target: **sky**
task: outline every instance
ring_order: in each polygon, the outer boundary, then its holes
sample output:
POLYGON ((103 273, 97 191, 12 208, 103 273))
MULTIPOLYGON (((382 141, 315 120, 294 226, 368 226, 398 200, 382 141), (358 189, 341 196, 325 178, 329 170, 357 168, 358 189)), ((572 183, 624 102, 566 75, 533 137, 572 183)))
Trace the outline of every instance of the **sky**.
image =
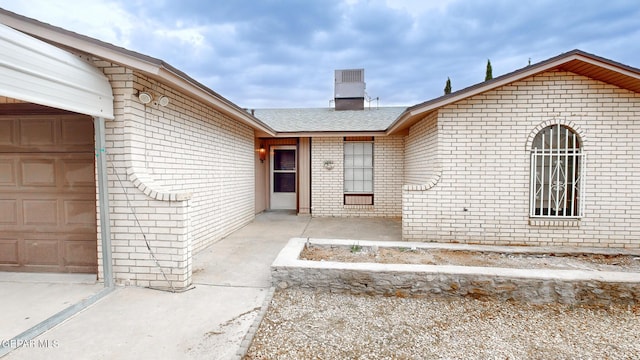
POLYGON ((334 94, 334 69, 365 69, 366 93, 375 106, 410 106, 442 95, 447 78, 451 78, 452 90, 456 91, 483 81, 488 59, 496 77, 574 49, 578 49, 640 69, 640 2, 636 0, 527 0, 281 0, 0 0, 0 6, 4 9, 163 60, 240 106, 246 108, 292 108, 329 107, 334 94))

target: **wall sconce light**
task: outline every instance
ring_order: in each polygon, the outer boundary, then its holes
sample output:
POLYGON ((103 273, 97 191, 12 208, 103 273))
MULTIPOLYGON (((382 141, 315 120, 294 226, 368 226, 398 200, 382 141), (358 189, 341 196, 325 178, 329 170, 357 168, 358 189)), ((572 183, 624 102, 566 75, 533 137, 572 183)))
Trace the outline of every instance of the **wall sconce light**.
POLYGON ((150 103, 153 99, 152 95, 150 93, 146 92, 139 92, 138 95, 138 99, 139 99, 141 103, 146 104, 150 103))
POLYGON ((331 160, 325 160, 323 163, 323 167, 328 170, 332 170, 334 167, 334 162, 331 160))
POLYGON ((260 160, 262 164, 266 158, 266 148, 265 150, 264 145, 261 144, 259 150, 258 149, 259 157, 260 160))

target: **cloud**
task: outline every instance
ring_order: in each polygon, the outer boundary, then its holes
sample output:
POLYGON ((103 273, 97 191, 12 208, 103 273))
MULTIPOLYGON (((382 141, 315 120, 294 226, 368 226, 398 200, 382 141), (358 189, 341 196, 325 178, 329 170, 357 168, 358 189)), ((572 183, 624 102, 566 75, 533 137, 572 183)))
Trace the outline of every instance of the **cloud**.
POLYGON ((243 107, 311 107, 326 106, 333 95, 333 70, 344 68, 365 68, 368 95, 380 98, 381 105, 412 105, 441 95, 447 77, 451 78, 455 90, 483 81, 487 58, 491 60, 495 77, 527 65, 528 61, 537 62, 576 48, 637 67, 640 50, 639 7, 635 0, 581 1, 578 7, 575 3, 542 0, 523 3, 506 0, 490 1, 442 0, 332 0, 302 1, 294 0, 174 1, 106 0, 89 2, 74 0, 31 0, 27 2, 0 0, 0 6, 27 16, 164 60, 243 107))
POLYGON ((195 49, 198 49, 206 46, 205 36, 203 34, 204 29, 196 27, 191 27, 189 28, 179 28, 157 29, 153 31, 153 34, 158 37, 165 39, 167 44, 172 43, 176 41, 181 44, 185 44, 195 49))
POLYGON ((133 44, 129 41, 132 34, 138 26, 139 21, 117 1, 102 1, 98 2, 78 0, 55 1, 41 0, 19 1, 20 2, 2 0, 0 6, 8 10, 57 26, 85 35, 97 38, 103 41, 130 48, 133 44))

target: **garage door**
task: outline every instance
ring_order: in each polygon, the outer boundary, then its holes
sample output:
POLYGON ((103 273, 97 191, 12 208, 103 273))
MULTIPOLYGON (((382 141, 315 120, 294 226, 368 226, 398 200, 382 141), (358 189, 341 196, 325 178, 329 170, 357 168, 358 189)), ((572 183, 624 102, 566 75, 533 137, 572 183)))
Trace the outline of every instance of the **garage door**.
POLYGON ((96 189, 94 159, 93 122, 89 116, 72 115, 0 116, 0 270, 5 271, 97 273, 96 189))

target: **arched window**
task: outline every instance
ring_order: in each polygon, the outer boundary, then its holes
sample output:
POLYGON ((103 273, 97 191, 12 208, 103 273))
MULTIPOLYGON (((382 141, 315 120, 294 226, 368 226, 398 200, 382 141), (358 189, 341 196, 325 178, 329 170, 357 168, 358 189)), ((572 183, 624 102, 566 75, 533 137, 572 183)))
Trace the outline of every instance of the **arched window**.
POLYGON ((579 137, 572 129, 560 124, 556 124, 542 129, 534 139, 531 150, 530 217, 581 217, 583 213, 582 192, 583 154, 579 137))

